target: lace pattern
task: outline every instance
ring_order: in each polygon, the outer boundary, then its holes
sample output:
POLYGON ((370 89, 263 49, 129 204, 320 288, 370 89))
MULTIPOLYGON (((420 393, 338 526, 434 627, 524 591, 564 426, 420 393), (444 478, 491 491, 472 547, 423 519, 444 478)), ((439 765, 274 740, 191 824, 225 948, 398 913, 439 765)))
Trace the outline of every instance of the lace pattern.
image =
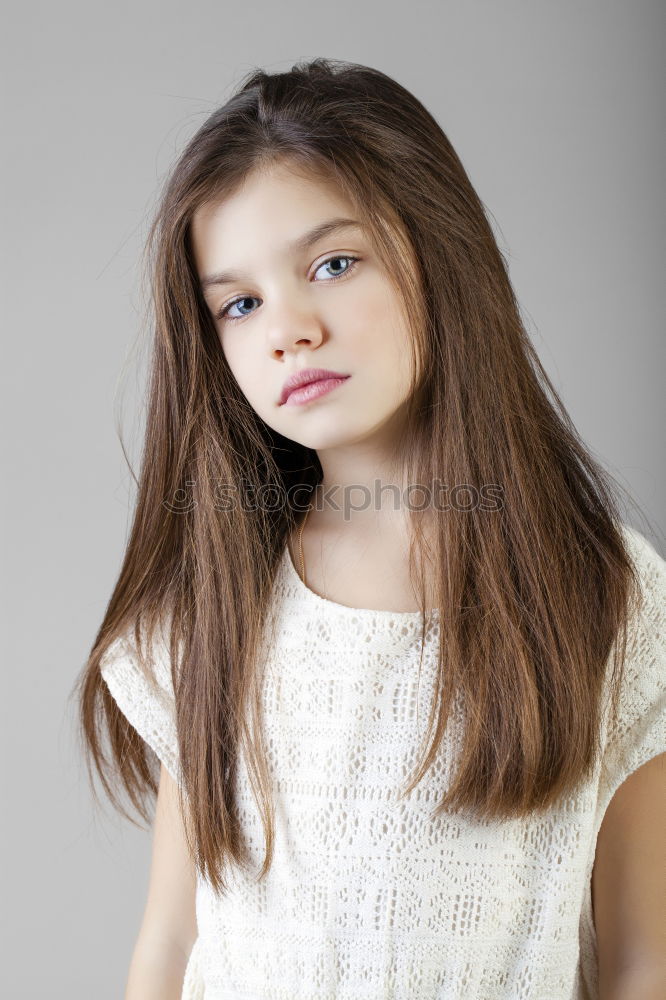
MULTIPOLYGON (((276 586, 278 638, 265 663, 263 702, 269 767, 275 804, 276 839, 274 863, 264 883, 234 871, 229 893, 221 899, 201 880, 197 889, 198 938, 184 979, 183 1000, 493 1000, 596 1000, 598 993, 590 885, 597 836, 608 802, 629 773, 666 748, 666 563, 637 531, 626 527, 626 540, 639 569, 644 600, 631 625, 618 725, 604 729, 605 753, 591 780, 544 815, 521 821, 479 823, 449 813, 432 820, 431 813, 451 775, 462 718, 454 711, 433 767, 409 797, 399 796, 417 760, 435 678, 439 616, 430 621, 419 675, 420 615, 349 608, 321 598, 302 584, 286 549, 276 586)), ((168 665, 162 659, 155 688, 136 667, 130 644, 118 642, 101 670, 122 711, 172 774, 178 777, 178 752, 168 665)), ((243 759, 235 788, 256 874, 264 858, 263 830, 243 759)))

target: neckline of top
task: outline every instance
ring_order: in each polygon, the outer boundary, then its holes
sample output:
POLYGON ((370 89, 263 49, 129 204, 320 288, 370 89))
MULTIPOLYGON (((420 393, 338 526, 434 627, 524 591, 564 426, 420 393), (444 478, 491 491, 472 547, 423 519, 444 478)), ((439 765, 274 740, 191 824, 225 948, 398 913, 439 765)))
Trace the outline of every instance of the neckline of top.
MULTIPOLYGON (((286 543, 283 555, 283 561, 295 587, 311 601, 318 604, 323 608, 340 613, 359 616, 374 617, 386 620, 391 619, 397 619, 405 623, 411 622, 416 623, 421 617, 421 611, 396 611, 381 609, 374 609, 358 608, 342 604, 323 597, 314 591, 304 583, 293 562, 289 547, 286 543)), ((428 614, 437 618, 439 614, 439 608, 430 609, 428 614)))

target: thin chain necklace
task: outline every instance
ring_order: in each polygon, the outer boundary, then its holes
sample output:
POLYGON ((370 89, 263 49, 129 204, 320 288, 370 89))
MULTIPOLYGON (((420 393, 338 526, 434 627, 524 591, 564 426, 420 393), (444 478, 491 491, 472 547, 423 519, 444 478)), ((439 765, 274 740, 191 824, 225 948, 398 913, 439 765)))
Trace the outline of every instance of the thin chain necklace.
POLYGON ((311 506, 309 506, 299 531, 299 542, 301 562, 301 578, 303 583, 305 584, 305 571, 303 551, 302 542, 302 536, 304 527, 311 508, 311 506))

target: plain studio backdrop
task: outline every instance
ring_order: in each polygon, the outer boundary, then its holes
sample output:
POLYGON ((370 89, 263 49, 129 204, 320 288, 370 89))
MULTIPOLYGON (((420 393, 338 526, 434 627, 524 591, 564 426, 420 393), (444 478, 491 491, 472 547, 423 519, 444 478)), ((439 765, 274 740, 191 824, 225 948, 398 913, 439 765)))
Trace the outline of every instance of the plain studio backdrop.
POLYGON ((142 330, 139 257, 159 188, 185 142, 250 69, 285 70, 298 60, 320 56, 372 65, 397 79, 423 102, 447 133, 488 210, 533 342, 579 432, 593 453, 638 501, 651 523, 631 519, 662 554, 666 485, 662 460, 664 416, 664 192, 666 149, 664 122, 666 7, 661 0, 451 2, 224 3, 121 1, 111 4, 42 0, 4 10, 2 76, 4 149, 2 158, 3 504, 4 739, 2 995, 13 999, 119 1000, 146 896, 151 838, 110 810, 95 813, 74 731, 75 709, 69 695, 98 627, 120 567, 135 491, 117 435, 121 429, 136 469, 142 428, 146 330, 142 330))

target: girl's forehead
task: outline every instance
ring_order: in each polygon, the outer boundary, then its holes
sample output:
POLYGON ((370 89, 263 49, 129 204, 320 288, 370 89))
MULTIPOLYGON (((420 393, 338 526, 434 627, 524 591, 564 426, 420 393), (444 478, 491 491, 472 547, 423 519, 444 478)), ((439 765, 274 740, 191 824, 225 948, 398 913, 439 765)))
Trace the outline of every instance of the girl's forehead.
POLYGON ((314 212, 348 214, 355 212, 353 201, 330 179, 293 172, 282 166, 269 170, 255 171, 231 192, 207 199, 198 206, 193 215, 193 227, 198 228, 212 224, 232 224, 236 221, 261 223, 266 222, 285 222, 292 218, 305 217, 314 212))
POLYGON ((191 225, 192 242, 199 269, 234 267, 236 260, 227 260, 230 254, 235 258, 256 257, 256 251, 305 252, 319 240, 334 234, 341 239, 370 237, 363 216, 348 199, 338 193, 333 186, 282 172, 271 176, 261 175, 246 182, 232 194, 203 202, 193 214, 191 225))

